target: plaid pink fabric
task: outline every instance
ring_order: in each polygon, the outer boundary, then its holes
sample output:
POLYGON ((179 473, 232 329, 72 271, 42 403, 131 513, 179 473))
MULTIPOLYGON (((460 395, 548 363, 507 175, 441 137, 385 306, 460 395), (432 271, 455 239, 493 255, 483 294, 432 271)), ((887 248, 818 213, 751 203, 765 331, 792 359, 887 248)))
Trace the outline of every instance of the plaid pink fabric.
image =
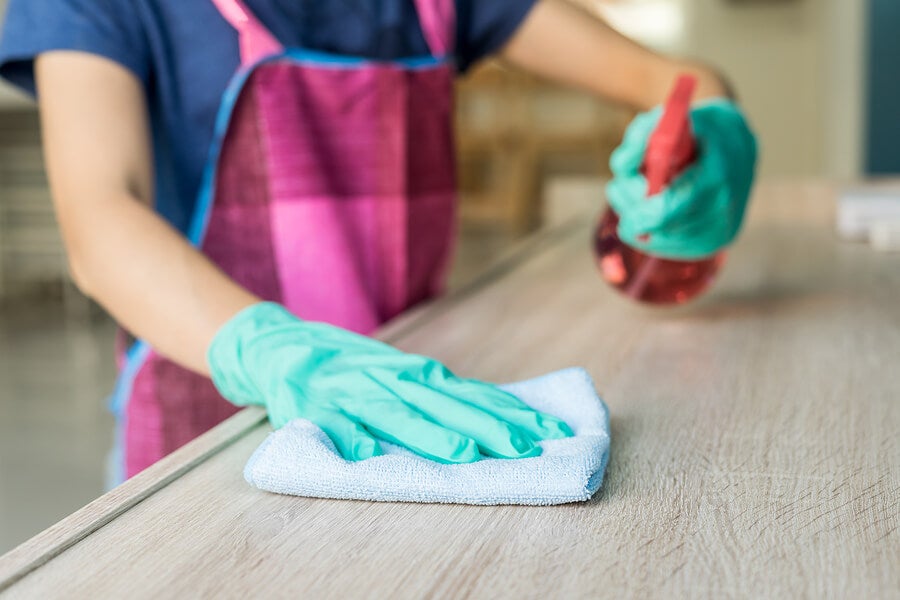
MULTIPOLYGON (((417 303, 440 293, 452 253, 456 188, 452 125, 453 69, 445 63, 406 66, 400 63, 313 63, 285 56, 254 66, 250 64, 273 52, 272 38, 246 39, 266 31, 239 0, 213 0, 241 34, 244 69, 253 68, 236 100, 215 169, 214 201, 202 250, 232 278, 266 300, 281 302, 303 319, 327 322, 365 334, 417 303)), ((152 352, 134 380, 126 411, 125 444, 126 477, 132 476, 234 413, 237 409, 219 396, 209 380, 191 373, 152 352)), ((453 46, 453 0, 417 0, 421 23, 435 56, 442 56, 453 46)))

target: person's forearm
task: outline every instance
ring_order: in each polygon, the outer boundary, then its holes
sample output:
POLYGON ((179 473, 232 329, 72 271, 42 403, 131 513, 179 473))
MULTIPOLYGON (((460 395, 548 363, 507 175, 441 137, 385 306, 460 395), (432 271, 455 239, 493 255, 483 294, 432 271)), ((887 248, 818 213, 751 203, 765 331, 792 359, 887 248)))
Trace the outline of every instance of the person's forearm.
POLYGON ((73 276, 81 289, 100 303, 131 333, 148 341, 158 352, 197 372, 207 374, 206 352, 218 328, 243 307, 256 302, 256 298, 231 281, 150 208, 154 197, 150 129, 144 89, 132 72, 100 56, 72 51, 56 51, 40 54, 35 65, 48 177, 73 276))
POLYGON ((715 70, 699 63, 666 57, 647 49, 618 33, 601 20, 564 0, 539 0, 519 30, 502 51, 502 57, 519 68, 563 84, 587 90, 609 100, 643 111, 663 102, 677 77, 686 71, 698 77, 697 99, 732 95, 728 85, 715 70))
POLYGON ((208 374, 206 350, 219 327, 241 309, 258 301, 256 297, 235 284, 155 213, 135 199, 126 196, 106 199, 85 199, 78 217, 68 216, 65 234, 74 276, 80 287, 103 306, 131 333, 148 341, 154 349, 178 363, 199 373, 208 374))

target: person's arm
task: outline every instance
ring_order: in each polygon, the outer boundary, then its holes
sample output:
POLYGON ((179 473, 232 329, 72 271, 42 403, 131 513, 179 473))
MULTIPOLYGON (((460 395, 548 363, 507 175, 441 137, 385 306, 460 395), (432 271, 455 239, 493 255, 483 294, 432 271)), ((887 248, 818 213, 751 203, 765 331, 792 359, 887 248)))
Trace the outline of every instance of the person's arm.
POLYGON ((125 327, 148 342, 162 354, 199 373, 208 374, 206 351, 217 330, 234 314, 259 300, 233 282, 153 211, 153 167, 146 104, 141 82, 124 67, 101 57, 81 52, 55 51, 38 56, 35 67, 47 169, 59 224, 64 238, 73 278, 80 289, 107 309, 125 327))
POLYGON ((604 22, 565 0, 538 0, 522 25, 501 51, 500 56, 514 66, 559 83, 583 89, 640 111, 645 111, 663 102, 677 77, 684 72, 698 76, 697 99, 721 96, 731 97, 731 91, 721 76, 707 66, 660 55, 630 40, 617 32, 604 22))
POLYGON ((607 200, 619 218, 617 233, 626 244, 653 255, 678 260, 693 260, 711 256, 734 241, 740 230, 754 180, 757 157, 757 139, 724 78, 708 66, 659 55, 620 35, 601 20, 563 0, 538 0, 523 24, 501 52, 501 56, 515 66, 563 84, 587 90, 599 96, 626 105, 641 112, 629 126, 618 149, 611 155, 610 166, 613 176, 606 189, 607 200), (690 114, 692 132, 697 141, 698 154, 690 167, 653 198, 646 202, 648 185, 642 171, 646 149, 662 113, 652 108, 662 105, 680 74, 695 74, 698 84, 694 99, 706 101, 696 103, 690 114))

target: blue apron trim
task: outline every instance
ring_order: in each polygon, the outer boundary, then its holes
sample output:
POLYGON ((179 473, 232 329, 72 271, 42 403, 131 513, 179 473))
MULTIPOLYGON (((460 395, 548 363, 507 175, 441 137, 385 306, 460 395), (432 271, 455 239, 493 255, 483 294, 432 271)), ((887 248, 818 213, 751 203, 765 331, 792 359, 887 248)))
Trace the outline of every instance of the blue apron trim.
POLYGON ((108 401, 108 409, 117 417, 123 416, 126 405, 131 393, 134 380, 140 368, 146 360, 150 350, 150 345, 140 339, 128 349, 125 359, 125 363, 118 378, 113 392, 108 401))
POLYGON ((123 415, 115 421, 113 446, 107 455, 105 467, 104 480, 104 491, 109 491, 126 481, 125 455, 124 457, 125 446, 124 442, 127 418, 123 415))
MULTIPOLYGON (((287 60, 303 65, 324 67, 353 69, 371 65, 394 66, 407 70, 425 70, 446 65, 454 66, 452 58, 427 56, 384 61, 344 56, 302 49, 290 49, 283 53, 265 58, 240 70, 232 79, 225 91, 215 122, 213 139, 205 166, 198 198, 187 234, 189 243, 199 249, 206 235, 215 195, 215 180, 222 147, 237 101, 251 74, 261 65, 282 60, 287 60)), ((134 380, 150 354, 151 347, 145 340, 138 340, 127 350, 125 364, 117 380, 113 393, 108 401, 108 407, 117 419, 114 447, 109 458, 107 485, 111 487, 125 481, 125 441, 126 409, 131 396, 134 380)))
POLYGON ((128 349, 123 367, 117 379, 114 390, 107 402, 108 409, 116 418, 113 447, 107 458, 105 485, 107 491, 120 484, 126 480, 125 456, 125 434, 127 422, 127 415, 125 410, 133 388, 133 384, 138 372, 146 361, 150 351, 150 345, 140 339, 128 349))

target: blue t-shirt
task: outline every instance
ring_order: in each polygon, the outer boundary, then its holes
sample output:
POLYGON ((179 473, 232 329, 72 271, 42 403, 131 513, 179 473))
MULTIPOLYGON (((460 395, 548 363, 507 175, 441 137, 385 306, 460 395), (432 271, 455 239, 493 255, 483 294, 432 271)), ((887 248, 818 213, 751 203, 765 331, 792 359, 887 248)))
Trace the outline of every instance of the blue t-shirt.
MULTIPOLYGON (((211 0, 11 0, 0 42, 0 76, 28 92, 34 94, 33 57, 50 50, 79 50, 107 57, 132 71, 144 83, 153 127, 157 208, 178 230, 187 231, 212 138, 215 118, 223 92, 239 65, 237 33, 220 15, 211 0)), ((395 59, 430 54, 418 21, 413 0, 245 0, 249 7, 286 47, 299 47, 338 54, 379 59, 395 59)), ((461 72, 481 58, 499 49, 520 25, 536 0, 457 0, 456 63, 461 72)))

